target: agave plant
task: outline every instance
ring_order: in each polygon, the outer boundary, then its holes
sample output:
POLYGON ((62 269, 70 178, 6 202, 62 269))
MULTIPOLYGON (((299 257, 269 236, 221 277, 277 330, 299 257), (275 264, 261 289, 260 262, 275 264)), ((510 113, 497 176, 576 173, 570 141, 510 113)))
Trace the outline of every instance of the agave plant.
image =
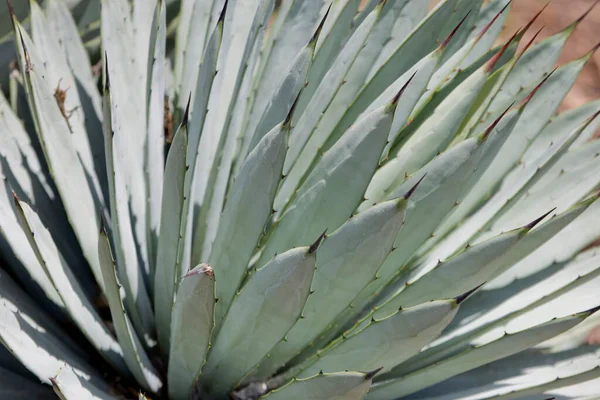
POLYGON ((18 64, 12 66, 7 97, 0 93, 1 166, 0 225, 3 261, 0 276, 0 390, 2 399, 54 397, 68 400, 133 398, 166 399, 389 399, 590 398, 600 395, 600 349, 584 342, 599 313, 600 237, 600 141, 593 136, 600 123, 598 101, 558 114, 554 114, 593 51, 553 70, 562 48, 581 19, 544 41, 521 43, 530 23, 505 43, 496 44, 511 3, 506 0, 442 0, 431 11, 425 0, 283 0, 276 8, 273 0, 181 0, 174 23, 174 46, 168 38, 166 0, 101 0, 101 65, 96 76, 74 18, 62 0, 46 0, 44 10, 32 0, 30 17, 24 25, 11 13, 18 64))

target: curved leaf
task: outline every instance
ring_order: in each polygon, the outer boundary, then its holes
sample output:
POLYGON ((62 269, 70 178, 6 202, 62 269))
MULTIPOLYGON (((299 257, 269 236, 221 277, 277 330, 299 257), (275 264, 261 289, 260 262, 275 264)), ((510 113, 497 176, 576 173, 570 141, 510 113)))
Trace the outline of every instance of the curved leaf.
POLYGON ((105 293, 109 306, 116 333, 117 338, 122 347, 125 361, 131 372, 140 386, 146 390, 156 392, 161 389, 162 383, 149 358, 144 349, 140 340, 131 323, 123 304, 122 289, 118 281, 115 266, 110 247, 110 243, 105 231, 103 229, 99 235, 98 246, 99 258, 105 283, 105 293))
POLYGON ((122 374, 127 375, 127 369, 120 346, 104 324, 91 302, 87 298, 73 273, 57 249, 50 233, 44 226, 35 212, 25 203, 15 200, 22 219, 23 228, 26 232, 28 239, 38 258, 52 282, 72 319, 100 354, 116 368, 122 374))

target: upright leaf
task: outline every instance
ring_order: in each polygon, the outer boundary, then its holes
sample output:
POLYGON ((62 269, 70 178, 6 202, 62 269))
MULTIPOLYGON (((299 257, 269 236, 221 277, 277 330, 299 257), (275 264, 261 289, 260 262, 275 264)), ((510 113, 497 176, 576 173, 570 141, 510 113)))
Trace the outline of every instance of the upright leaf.
POLYGON ((143 270, 140 266, 136 243, 129 211, 129 200, 127 195, 123 173, 123 165, 118 154, 115 136, 125 134, 120 123, 120 113, 113 113, 118 107, 113 102, 110 75, 108 66, 109 60, 105 57, 103 107, 105 124, 103 125, 104 131, 106 165, 108 178, 112 226, 111 231, 114 243, 119 276, 126 292, 125 302, 130 317, 137 330, 143 333, 144 337, 154 335, 154 316, 151 311, 151 302, 146 288, 143 270))
POLYGON ((34 120, 43 151, 65 208, 70 223, 81 246, 83 253, 100 285, 101 280, 96 246, 92 245, 92 241, 97 241, 98 221, 96 204, 83 167, 71 140, 67 121, 61 113, 51 88, 51 84, 45 78, 44 64, 36 52, 33 43, 20 24, 15 21, 15 25, 21 70, 25 72, 25 78, 29 105, 34 111, 34 120))
POLYGON ((220 226, 215 239, 209 262, 215 269, 216 278, 219 283, 216 290, 219 301, 216 306, 216 314, 215 318, 218 330, 236 292, 244 277, 247 267, 259 241, 272 210, 273 199, 281 178, 281 173, 287 147, 287 141, 290 129, 289 116, 287 121, 278 125, 265 135, 247 158, 233 186, 221 218, 220 226))
MULTIPOLYGON (((187 158, 190 169, 194 171, 198 159, 199 145, 203 131, 209 98, 217 71, 217 65, 222 39, 224 14, 222 13, 217 24, 210 37, 205 54, 199 67, 197 84, 194 91, 190 94, 189 100, 193 106, 190 111, 192 116, 188 129, 188 149, 187 158)), ((192 254, 192 237, 194 225, 185 221, 191 220, 196 211, 193 202, 188 202, 188 208, 184 211, 187 217, 183 220, 185 225, 184 243, 182 256, 182 265, 190 266, 190 261, 192 254)), ((192 192, 192 187, 193 173, 187 175, 185 182, 185 196, 189 198, 192 192)))
POLYGON ((273 0, 252 0, 244 1, 234 0, 226 3, 223 39, 217 63, 218 73, 214 80, 205 118, 203 134, 200 138, 198 158, 193 174, 191 200, 194 204, 193 225, 194 229, 191 259, 192 264, 200 262, 209 256, 213 238, 218 226, 219 209, 211 213, 211 203, 216 182, 223 169, 227 169, 233 157, 238 138, 228 133, 237 96, 242 83, 245 71, 248 67, 247 62, 251 54, 259 32, 266 30, 266 23, 274 5, 273 0), (224 168, 219 167, 223 163, 224 168))
POLYGON ((314 342, 328 327, 336 316, 347 307, 364 286, 373 279, 378 268, 393 249, 393 243, 404 221, 407 200, 403 197, 401 199, 385 202, 355 216, 330 235, 326 237, 317 254, 317 268, 311 289, 312 293, 302 311, 303 318, 297 321, 294 326, 286 335, 286 340, 279 343, 270 353, 267 359, 263 360, 256 374, 262 377, 266 377, 274 373, 286 363, 300 353, 303 348, 314 342))
MULTIPOLYGON (((379 15, 380 10, 378 9, 370 13, 368 17, 363 21, 348 41, 317 88, 312 99, 307 105, 303 113, 297 115, 294 119, 294 134, 290 139, 289 149, 284 166, 284 173, 287 177, 276 197, 274 209, 280 212, 285 206, 300 183, 302 177, 306 171, 306 167, 291 174, 292 169, 309 139, 315 127, 339 88, 343 83, 344 78, 359 53, 379 15)), ((302 96, 298 101, 302 101, 302 96)))
POLYGON ((184 188, 184 182, 189 170, 186 159, 188 142, 187 141, 187 130, 188 122, 186 113, 183 121, 176 134, 167 157, 165 172, 164 186, 162 190, 162 208, 160 230, 157 252, 157 262, 154 280, 154 308, 156 317, 158 338, 162 352, 166 355, 170 346, 170 339, 172 310, 178 285, 181 277, 186 271, 181 262, 181 250, 183 238, 182 233, 183 221, 186 217, 185 212, 189 199, 185 197, 184 188))
POLYGON ((189 399, 204 362, 212 330, 214 325, 215 285, 214 273, 211 267, 207 265, 199 265, 184 276, 177 292, 177 299, 174 305, 171 327, 171 346, 169 352, 168 379, 170 398, 177 400, 189 399))
POLYGON ((123 353, 120 346, 109 331, 82 289, 73 273, 57 249, 50 233, 44 226, 35 212, 27 204, 14 199, 21 217, 23 227, 31 245, 63 302, 71 318, 99 353, 126 377, 128 371, 123 358, 123 353))
POLYGON ((153 288, 153 275, 155 270, 162 204, 162 195, 164 168, 164 114, 166 75, 166 9, 164 0, 158 0, 156 6, 150 39, 150 50, 147 65, 148 70, 147 87, 147 123, 148 135, 146 147, 145 167, 148 193, 148 241, 149 267, 149 286, 153 288))
MULTIPOLYGON (((130 282, 122 280, 126 287, 130 286, 137 301, 144 297, 145 282, 149 281, 148 227, 148 191, 145 169, 146 147, 148 143, 147 126, 147 90, 149 35, 145 38, 143 32, 149 32, 152 21, 152 11, 149 17, 138 6, 146 7, 151 1, 137 2, 132 14, 131 3, 126 0, 102 0, 101 15, 101 34, 105 71, 110 77, 111 85, 120 89, 111 92, 112 117, 110 125, 115 133, 114 141, 113 160, 116 179, 116 190, 118 209, 112 213, 118 213, 120 234, 125 254, 128 258, 127 267, 142 270, 141 279, 137 278, 133 271, 128 273, 130 282)), ((153 322, 148 318, 143 318, 144 328, 150 332, 153 328, 153 322)))
MULTIPOLYGON (((358 205, 374 172, 388 135, 398 98, 396 97, 387 105, 376 110, 364 117, 356 124, 329 150, 320 156, 311 174, 307 177, 286 208, 282 213, 272 230, 257 265, 264 265, 273 255, 297 246, 306 245, 326 229, 333 231, 343 224, 358 205)), ((282 183, 280 192, 289 178, 289 175, 282 183)))
POLYGON ((234 300, 215 341, 214 346, 209 353, 207 362, 203 369, 203 382, 209 393, 224 394, 232 390, 248 371, 264 357, 273 346, 283 339, 286 333, 301 316, 301 312, 309 294, 315 268, 315 254, 319 241, 309 247, 296 248, 279 255, 253 275, 234 300), (247 326, 244 330, 237 329, 240 326, 247 326), (243 360, 237 354, 244 354, 243 360))

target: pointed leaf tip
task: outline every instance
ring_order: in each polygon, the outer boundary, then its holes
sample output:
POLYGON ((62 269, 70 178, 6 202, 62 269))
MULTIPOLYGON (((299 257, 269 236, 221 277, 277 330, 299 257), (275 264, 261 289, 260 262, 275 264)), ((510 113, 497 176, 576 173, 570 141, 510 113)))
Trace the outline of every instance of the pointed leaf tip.
POLYGON ((457 32, 470 14, 471 10, 470 9, 458 24, 452 31, 448 36, 442 43, 440 46, 441 49, 445 49, 452 39, 453 37, 457 32))
POLYGON ((528 104, 529 102, 537 92, 550 77, 557 69, 558 68, 555 68, 525 97, 521 102, 519 107, 522 107, 528 104))
POLYGON ((16 27, 17 16, 16 16, 11 0, 6 0, 7 6, 9 13, 12 25, 14 30, 16 27))
POLYGON ((530 230, 532 229, 549 215, 557 209, 555 206, 554 208, 547 212, 545 214, 526 225, 525 225, 523 229, 530 230))
POLYGON ((186 127, 188 123, 189 119, 189 115, 191 99, 191 92, 188 97, 188 98, 185 110, 182 121, 181 125, 182 127, 186 127))
POLYGON ((549 0, 532 18, 518 33, 519 38, 521 38, 531 27, 543 12, 548 6, 551 2, 549 0))
POLYGON ((590 315, 594 314, 599 311, 600 311, 600 306, 596 306, 596 307, 591 308, 583 312, 590 315))
POLYGON ((578 24, 582 22, 591 12, 600 2, 600 0, 597 0, 590 6, 588 10, 583 13, 575 22, 575 24, 578 24))
POLYGON ((416 70, 411 76, 404 84, 401 88, 392 99, 388 111, 392 112, 393 110, 394 112, 402 95, 411 82, 418 72, 418 70, 416 70))
POLYGON ((105 50, 104 57, 104 64, 105 80, 104 89, 105 93, 110 91, 110 82, 108 58, 107 52, 105 50))
POLYGON ((454 301, 455 299, 457 305, 459 305, 465 301, 468 298, 475 292, 488 282, 484 282, 472 289, 454 298, 454 301))
POLYGON ((543 25, 532 37, 527 44, 526 44, 517 58, 517 60, 530 48, 541 32, 545 27, 545 25, 543 25))
POLYGON ((509 105, 501 115, 493 121, 491 125, 489 126, 481 137, 481 140, 484 141, 487 139, 493 130, 513 106, 514 106, 515 102, 514 102, 509 105))
POLYGON ((365 380, 372 380, 383 368, 383 366, 372 371, 368 372, 365 373, 365 380))
POLYGON ((324 26, 329 14, 333 3, 331 2, 329 5, 327 10, 320 22, 318 26, 310 40, 308 46, 312 47, 313 51, 315 50, 316 44, 324 26))
POLYGON ((302 90, 300 90, 291 106, 289 111, 285 119, 282 124, 283 129, 290 129, 294 113, 297 107, 298 102, 300 97, 302 93, 302 90))
POLYGON ((224 23, 225 18, 229 0, 225 0, 221 12, 219 16, 218 23, 224 23))
MULTIPOLYGON (((588 118, 587 124, 591 123, 593 121, 600 115, 600 110, 599 110, 595 112, 592 116, 588 118)), ((599 194, 600 196, 600 191, 599 194)))
POLYGON ((309 248, 309 254, 311 254, 315 253, 326 236, 326 231, 328 230, 325 230, 319 237, 309 248))
POLYGON ((427 175, 427 171, 408 192, 404 195, 404 199, 407 200, 411 197, 421 183, 427 175))
POLYGON ((479 33, 477 37, 476 41, 479 41, 487 32, 491 27, 508 7, 512 2, 512 0, 509 0, 507 3, 493 18, 479 33))
MULTIPOLYGON (((25 73, 28 73, 33 70, 33 65, 31 61, 29 53, 19 26, 16 27, 16 28, 19 38, 20 41, 23 48, 23 52, 25 60, 25 73)), ((15 20, 13 17, 13 25, 14 27, 14 22, 15 20)))
POLYGON ((11 19, 17 18, 16 17, 15 13, 11 0, 6 0, 7 5, 9 13, 9 14, 11 17, 11 19))
POLYGON ((103 216, 103 210, 104 209, 100 208, 100 214, 99 212, 100 220, 99 233, 102 234, 102 233, 106 233, 104 217, 103 216))
POLYGON ((594 54, 598 49, 599 47, 600 49, 600 42, 598 43, 594 46, 592 48, 588 53, 587 55, 588 57, 594 54))
POLYGON ((486 73, 490 73, 493 69, 502 56, 515 39, 517 36, 519 32, 515 32, 513 35, 502 47, 487 63, 484 68, 486 73))

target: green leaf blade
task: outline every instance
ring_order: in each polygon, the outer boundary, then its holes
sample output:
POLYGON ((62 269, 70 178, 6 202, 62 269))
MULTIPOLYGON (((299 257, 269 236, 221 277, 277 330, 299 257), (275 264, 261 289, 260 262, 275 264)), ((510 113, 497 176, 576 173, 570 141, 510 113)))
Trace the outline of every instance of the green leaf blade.
POLYGON ((207 265, 199 265, 184 276, 178 290, 177 299, 174 305, 171 327, 171 345, 169 353, 168 378, 170 399, 183 400, 188 399, 193 390, 196 380, 200 374, 201 368, 205 361, 205 356, 214 324, 215 284, 214 273, 211 267, 207 265))
POLYGON ((184 209, 187 203, 184 192, 184 183, 188 170, 186 158, 188 144, 187 139, 187 121, 184 121, 175 136, 167 158, 165 169, 165 184, 162 190, 162 209, 160 229, 157 252, 157 265, 154 277, 154 308, 156 316, 158 339, 162 350, 165 355, 170 347, 170 340, 172 309, 175 299, 175 295, 180 278, 185 272, 181 263, 182 229, 186 217, 184 209))
POLYGON ((205 385, 209 386, 208 391, 215 393, 226 393, 234 388, 247 372, 263 358, 273 346, 283 339, 286 333, 301 316, 301 312, 309 293, 315 267, 316 258, 313 249, 301 247, 286 252, 277 256, 270 262, 250 277, 249 281, 235 298, 216 339, 203 371, 205 385), (243 361, 236 355, 241 351, 245 356, 243 361), (247 326, 246 330, 236 329, 241 324, 247 326))

